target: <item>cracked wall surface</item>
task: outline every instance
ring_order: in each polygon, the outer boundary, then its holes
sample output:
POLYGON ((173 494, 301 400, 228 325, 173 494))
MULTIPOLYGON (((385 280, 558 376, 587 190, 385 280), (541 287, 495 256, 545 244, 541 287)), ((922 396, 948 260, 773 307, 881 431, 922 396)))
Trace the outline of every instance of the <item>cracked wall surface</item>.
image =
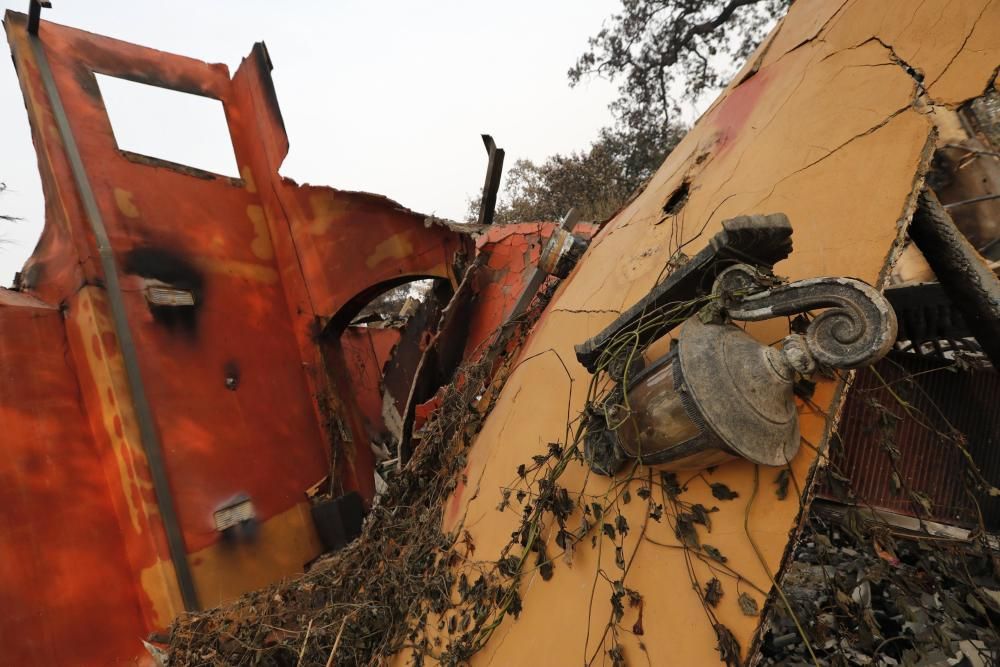
MULTIPOLYGON (((477 555, 494 559, 518 524, 518 511, 496 512, 501 487, 511 485, 518 465, 545 451, 549 442, 565 442, 567 414, 575 418, 583 407, 589 375, 574 359, 573 345, 593 335, 649 291, 676 249, 694 255, 721 226, 721 220, 743 214, 785 212, 793 223, 795 252, 775 269, 792 280, 825 275, 852 276, 882 287, 897 254, 936 140, 935 115, 980 94, 993 83, 1000 58, 1000 1, 860 1, 800 0, 639 194, 598 236, 573 274, 563 283, 522 353, 523 362, 512 374, 469 454, 466 477, 446 515, 446 531, 463 524, 475 541, 477 555), (676 215, 665 215, 662 205, 685 180, 691 185, 689 199, 676 215)), ((507 617, 474 664, 570 664, 611 662, 601 645, 610 611, 610 589, 599 568, 615 576, 614 550, 604 539, 578 546, 570 565, 558 557, 551 581, 529 574, 522 588, 523 610, 517 620, 507 617)), ((624 542, 626 560, 635 557, 624 583, 644 595, 645 634, 620 637, 628 664, 703 665, 720 663, 715 633, 692 586, 688 566, 704 581, 713 576, 703 562, 688 563, 667 523, 648 522, 647 536, 661 545, 638 539, 647 503, 634 501, 621 508, 633 528, 624 542)), ((734 461, 705 476, 740 494, 734 501, 715 501, 707 484, 695 480, 683 498, 719 508, 706 539, 755 587, 769 592, 800 510, 794 489, 784 501, 775 496, 772 481, 778 469, 760 468, 757 494, 753 465, 734 461)), ((817 409, 800 405, 800 427, 806 443, 791 464, 795 489, 802 494, 842 394, 837 382, 820 381, 814 398, 817 409)), ((723 577, 726 592, 714 613, 748 652, 760 619, 741 612, 734 580, 723 577)), ((560 480, 572 491, 604 493, 610 483, 572 466, 560 480)), ((749 328, 760 341, 773 342, 787 333, 787 321, 770 321, 749 328)), ((622 627, 631 629, 637 610, 626 609, 622 627)), ((766 599, 745 582, 743 587, 762 607, 766 599)), ((548 554, 558 553, 553 534, 548 535, 548 554)), ((654 358, 667 348, 663 340, 650 351, 654 358)))

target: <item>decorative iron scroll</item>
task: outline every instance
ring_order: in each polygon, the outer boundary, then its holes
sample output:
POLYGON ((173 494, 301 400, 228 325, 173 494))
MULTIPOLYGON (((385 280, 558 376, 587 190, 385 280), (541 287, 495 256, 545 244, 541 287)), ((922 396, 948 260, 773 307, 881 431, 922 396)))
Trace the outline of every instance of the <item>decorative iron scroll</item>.
MULTIPOLYGON (((739 265, 728 268, 717 278, 714 292, 719 296, 720 308, 728 318, 741 321, 758 321, 778 317, 799 314, 818 309, 825 309, 812 319, 802 338, 790 337, 793 347, 803 342, 808 353, 815 361, 826 366, 843 369, 853 369, 872 363, 886 354, 896 340, 897 324, 893 309, 884 296, 864 282, 852 278, 824 277, 801 280, 770 288, 761 280, 759 271, 747 265, 739 265)), ((808 366, 805 360, 794 364, 799 371, 808 366)))
POLYGON ((897 321, 889 301, 873 287, 853 278, 823 277, 787 282, 772 273, 773 262, 789 254, 791 229, 784 214, 768 216, 752 216, 724 223, 724 231, 706 248, 595 337, 576 347, 578 360, 592 372, 600 368, 614 384, 605 394, 589 404, 585 416, 584 456, 594 472, 613 476, 629 459, 650 465, 669 465, 673 469, 700 469, 739 457, 761 465, 780 465, 792 460, 799 448, 799 426, 794 394, 795 379, 823 368, 851 369, 870 364, 885 355, 896 341, 897 321), (793 315, 803 315, 777 348, 754 339, 732 321, 757 321, 793 315), (651 343, 684 322, 671 351, 643 368, 643 354, 651 343))
MULTIPOLYGON (((705 248, 672 273, 664 282, 656 286, 641 300, 622 314, 611 324, 596 336, 576 346, 576 357, 591 373, 597 368, 600 358, 620 331, 629 330, 638 331, 638 346, 642 348, 669 332, 674 326, 651 328, 639 326, 649 315, 672 303, 691 302, 710 293, 716 277, 725 269, 736 264, 751 264, 765 271, 789 255, 792 249, 792 229, 787 217, 781 213, 765 215, 742 216, 723 221, 723 231, 716 234, 705 248)), ((694 304, 687 313, 673 319, 678 324, 698 309, 694 304)))

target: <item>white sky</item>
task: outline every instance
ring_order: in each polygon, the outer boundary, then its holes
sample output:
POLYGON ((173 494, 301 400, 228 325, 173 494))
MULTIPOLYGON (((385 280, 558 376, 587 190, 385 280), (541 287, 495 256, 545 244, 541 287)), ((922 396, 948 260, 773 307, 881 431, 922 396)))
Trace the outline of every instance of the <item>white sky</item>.
MULTIPOLYGON (((281 173, 298 181, 384 194, 415 210, 455 219, 464 219, 468 199, 482 188, 487 156, 478 135, 489 132, 506 151, 506 167, 521 157, 540 161, 551 154, 586 148, 601 127, 612 122, 606 105, 616 96, 613 84, 596 80, 570 90, 565 73, 586 46, 586 41, 619 6, 617 0, 436 0, 432 2, 355 0, 279 2, 260 0, 53 0, 54 9, 42 11, 45 19, 170 52, 228 65, 232 73, 255 41, 265 40, 275 67, 273 75, 291 146, 281 173)), ((33 249, 43 221, 43 199, 26 115, 11 60, 0 57, 0 180, 9 186, 0 196, 0 213, 22 217, 23 221, 0 228, 0 284, 7 285, 33 249)), ((0 0, 1 7, 26 12, 28 1, 0 0)), ((143 121, 123 103, 124 118, 143 121)), ((192 149, 204 149, 202 140, 191 139, 192 149)))

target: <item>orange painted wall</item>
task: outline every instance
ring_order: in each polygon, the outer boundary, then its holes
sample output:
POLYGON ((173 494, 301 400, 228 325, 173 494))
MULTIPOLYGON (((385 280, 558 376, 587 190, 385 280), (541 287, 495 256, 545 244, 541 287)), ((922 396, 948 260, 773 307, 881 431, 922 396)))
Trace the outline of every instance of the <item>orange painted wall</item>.
MULTIPOLYGON (((270 81, 270 59, 259 43, 232 79, 226 67, 161 52, 43 21, 37 43, 46 56, 110 244, 128 329, 133 340, 187 556, 201 605, 209 607, 298 571, 320 552, 304 491, 333 470, 340 490, 356 490, 369 502, 374 492, 372 454, 351 379, 340 359, 326 359, 320 343, 335 334, 367 296, 411 275, 453 279, 455 260, 475 251, 468 236, 379 196, 295 184, 277 175, 288 144, 270 81), (118 150, 94 72, 219 99, 223 103, 241 178, 226 178, 118 150), (213 513, 238 494, 250 497, 260 526, 253 539, 232 543, 221 538, 213 513), (152 311, 144 293, 150 279, 192 291, 196 304, 189 310, 152 311), (355 437, 343 439, 328 426, 340 421, 355 437)), ((70 161, 22 14, 7 12, 5 25, 28 111, 46 199, 46 225, 38 247, 22 273, 21 293, 3 293, 3 299, 41 304, 48 327, 32 349, 26 332, 0 332, 0 354, 6 355, 0 391, 46 382, 24 396, 25 410, 8 412, 0 448, 18 460, 47 460, 70 424, 89 457, 88 479, 99 475, 104 486, 73 487, 57 466, 37 467, 32 482, 53 486, 16 486, 19 502, 0 504, 0 520, 36 536, 50 552, 43 558, 0 556, 0 586, 11 609, 43 611, 51 620, 33 630, 22 623, 29 616, 0 615, 0 637, 21 636, 19 646, 71 643, 84 633, 102 657, 53 662, 28 653, 20 664, 110 664, 104 656, 142 656, 140 638, 167 625, 183 608, 136 413, 97 242, 70 161), (39 583, 48 577, 46 557, 60 563, 85 550, 79 569, 53 581, 81 595, 33 599, 20 581, 39 583), (78 522, 59 536, 61 518, 50 512, 76 499, 93 507, 100 528, 86 532, 78 522), (74 387, 72 410, 54 398, 68 386, 74 387), (112 581, 119 599, 96 589, 112 581), (42 400, 49 384, 53 400, 42 400)))
POLYGON ((10 665, 109 665, 133 659, 141 648, 137 640, 146 635, 141 608, 148 603, 135 585, 110 495, 101 456, 89 430, 81 388, 67 365, 67 339, 60 310, 27 296, 4 291, 0 293, 0 419, 4 452, 0 459, 0 590, 2 663, 10 665), (100 619, 101 631, 97 633, 86 618, 100 619), (26 360, 31 362, 31 373, 23 372, 26 360))
POLYGON ((345 360, 351 376, 356 401, 362 415, 367 436, 370 440, 383 441, 388 435, 382 415, 382 388, 381 384, 382 372, 390 358, 393 348, 399 343, 402 329, 394 327, 379 328, 375 327, 351 326, 346 329, 341 337, 345 360))

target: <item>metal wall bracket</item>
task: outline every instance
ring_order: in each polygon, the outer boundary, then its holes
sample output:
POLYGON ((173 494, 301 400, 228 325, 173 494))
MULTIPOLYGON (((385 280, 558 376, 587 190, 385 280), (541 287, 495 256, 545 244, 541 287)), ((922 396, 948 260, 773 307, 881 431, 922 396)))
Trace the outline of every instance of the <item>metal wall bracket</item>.
POLYGON ((771 265, 789 252, 791 228, 783 214, 730 220, 711 244, 595 338, 577 347, 578 358, 588 369, 605 371, 615 384, 609 393, 588 407, 585 419, 584 455, 594 472, 613 476, 630 458, 644 464, 668 464, 675 469, 705 468, 738 457, 763 465, 783 465, 799 450, 799 427, 793 387, 798 375, 807 375, 822 367, 848 369, 870 364, 885 355, 895 342, 897 330, 895 314, 885 297, 868 285, 852 278, 822 277, 786 283, 772 274, 771 265), (759 342, 731 321, 756 321, 811 312, 820 311, 776 348, 759 342), (644 369, 637 362, 650 344, 684 321, 676 346, 644 369), (753 258, 750 264, 737 261, 740 255, 753 258))
POLYGON ((577 360, 593 373, 618 333, 627 330, 636 330, 638 338, 637 343, 640 348, 663 336, 697 310, 701 305, 694 305, 674 317, 665 326, 643 327, 642 322, 650 320, 653 314, 674 303, 690 302, 711 292, 716 277, 725 269, 737 263, 749 264, 755 267, 763 274, 768 274, 775 263, 789 256, 792 249, 792 229, 787 217, 781 213, 766 215, 742 216, 722 222, 723 230, 716 234, 705 248, 675 271, 662 283, 656 286, 641 300, 630 308, 600 333, 575 347, 577 360))
POLYGON ((716 281, 713 292, 718 298, 716 312, 725 318, 742 321, 759 321, 778 317, 802 314, 812 310, 824 309, 810 322, 803 336, 795 334, 785 341, 796 349, 795 355, 807 354, 812 361, 798 356, 793 365, 799 372, 808 371, 818 363, 831 368, 850 369, 868 365, 885 355, 896 341, 897 327, 895 313, 885 297, 866 283, 852 278, 822 277, 802 280, 771 287, 759 280, 757 271, 747 265, 736 265, 723 272, 716 281))

